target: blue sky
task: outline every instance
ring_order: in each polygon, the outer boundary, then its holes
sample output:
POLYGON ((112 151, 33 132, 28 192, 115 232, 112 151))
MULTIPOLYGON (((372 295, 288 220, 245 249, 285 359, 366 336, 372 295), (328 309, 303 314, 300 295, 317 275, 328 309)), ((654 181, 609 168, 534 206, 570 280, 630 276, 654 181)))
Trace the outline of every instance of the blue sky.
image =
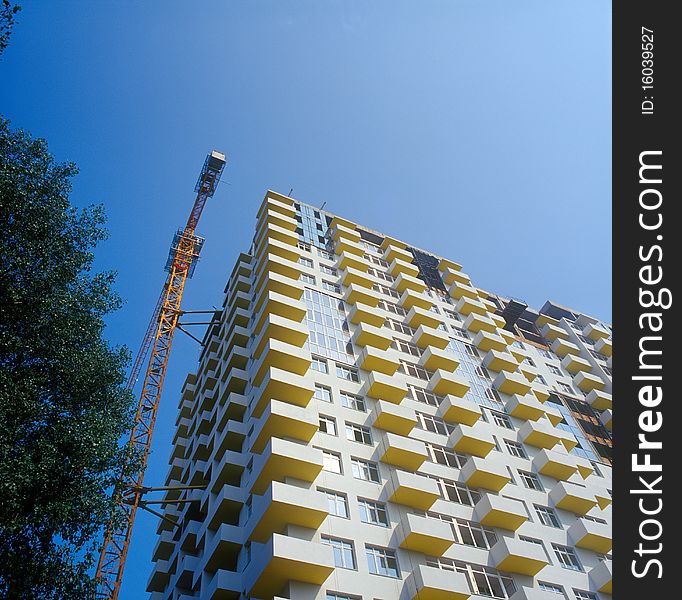
MULTIPOLYGON (((104 203, 109 217, 110 239, 98 249, 97 268, 118 270, 118 290, 126 301, 125 308, 109 319, 108 337, 136 350, 164 279, 163 267, 174 230, 184 224, 194 198, 192 190, 206 153, 216 147, 229 156, 223 182, 207 207, 198 231, 207 238, 201 261, 184 297, 186 309, 207 309, 221 304, 223 286, 237 253, 248 249, 258 205, 270 187, 332 212, 460 262, 478 287, 521 298, 537 308, 548 298, 606 320, 611 320, 611 4, 603 0, 433 1, 147 2, 25 1, 13 39, 0 64, 0 112, 36 136, 45 137, 57 159, 75 161, 81 169, 72 194, 75 204, 104 203)), ((198 357, 196 344, 179 333, 172 357, 145 483, 163 485, 181 382, 198 357)), ((138 516, 121 599, 143 598, 156 524, 152 516, 138 516)))

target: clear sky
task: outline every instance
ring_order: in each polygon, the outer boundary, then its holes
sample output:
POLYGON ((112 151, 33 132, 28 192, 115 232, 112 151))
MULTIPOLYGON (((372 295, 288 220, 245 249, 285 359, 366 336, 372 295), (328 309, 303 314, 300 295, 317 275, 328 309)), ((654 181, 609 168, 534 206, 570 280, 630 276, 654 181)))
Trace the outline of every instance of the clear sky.
MULTIPOLYGON (((173 232, 185 222, 194 198, 193 187, 207 152, 215 147, 229 156, 223 182, 206 209, 198 231, 207 239, 198 269, 185 294, 185 309, 220 307, 223 287, 237 253, 248 249, 259 204, 268 188, 293 196, 423 248, 460 262, 478 287, 524 299, 535 308, 550 299, 608 321, 611 317, 611 3, 604 0, 565 0, 319 1, 144 1, 24 1, 12 42, 0 62, 0 112, 33 135, 46 138, 55 157, 80 165, 72 200, 77 204, 104 203, 109 217, 110 239, 98 249, 97 267, 118 270, 118 290, 127 302, 124 309, 109 319, 108 338, 136 350, 164 279, 163 267, 173 232)), ((145 484, 164 484, 181 382, 197 361, 197 345, 180 333, 174 347, 145 484)), ((144 512, 138 516, 120 600, 144 598, 156 521, 144 512)))

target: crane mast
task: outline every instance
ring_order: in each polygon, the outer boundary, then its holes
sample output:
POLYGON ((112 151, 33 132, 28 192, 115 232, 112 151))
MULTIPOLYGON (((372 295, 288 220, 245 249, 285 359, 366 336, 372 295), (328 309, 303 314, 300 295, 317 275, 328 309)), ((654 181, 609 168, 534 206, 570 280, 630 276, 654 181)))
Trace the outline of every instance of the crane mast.
POLYGON ((133 389, 147 353, 151 352, 129 441, 129 451, 124 468, 114 490, 114 509, 109 522, 101 550, 96 572, 98 598, 114 600, 118 597, 135 516, 143 490, 143 479, 172 343, 179 316, 182 297, 187 279, 192 277, 204 239, 194 234, 206 202, 214 193, 225 166, 225 155, 214 150, 207 157, 195 187, 196 198, 186 225, 175 234, 166 265, 168 275, 132 370, 126 388, 133 389), (139 463, 139 467, 131 469, 131 465, 139 463))

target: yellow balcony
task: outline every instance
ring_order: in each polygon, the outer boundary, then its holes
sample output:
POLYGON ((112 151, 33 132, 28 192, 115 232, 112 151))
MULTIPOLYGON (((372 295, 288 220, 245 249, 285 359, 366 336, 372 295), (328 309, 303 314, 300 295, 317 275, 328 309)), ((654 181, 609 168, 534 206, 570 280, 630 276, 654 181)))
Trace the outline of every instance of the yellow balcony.
POLYGON ((484 525, 492 527, 497 527, 515 532, 522 524, 528 520, 528 517, 523 503, 517 500, 491 494, 483 494, 475 506, 474 511, 474 519, 484 525))
POLYGON ((470 487, 487 489, 495 492, 499 492, 510 482, 511 477, 508 471, 504 466, 489 458, 484 459, 472 456, 467 461, 460 471, 461 478, 470 487))
POLYGON ((551 347, 552 351, 559 356, 563 357, 569 354, 576 355, 576 356, 580 354, 580 350, 578 346, 566 340, 558 338, 552 342, 551 347))
POLYGON ((580 372, 573 379, 573 385, 585 392, 589 392, 593 390, 603 390, 606 385, 604 381, 599 377, 590 373, 580 372))
POLYGON ((297 262, 301 256, 301 252, 298 247, 272 238, 267 237, 262 240, 261 245, 257 247, 255 257, 259 260, 261 260, 263 256, 272 255, 276 255, 288 261, 297 262))
POLYGON ((606 488, 597 488, 594 494, 598 505, 601 510, 605 510, 612 502, 612 498, 610 494, 606 488))
POLYGON ((346 251, 342 251, 338 257, 336 265, 337 269, 341 270, 349 268, 355 269, 359 271, 366 272, 369 266, 367 261, 360 255, 354 253, 350 253, 346 251))
POLYGON ((449 286, 456 282, 467 285, 471 285, 471 280, 467 274, 457 270, 447 267, 441 270, 441 276, 446 286, 449 286))
POLYGON ((527 394, 523 396, 517 395, 511 396, 505 405, 505 409, 508 414, 519 419, 536 421, 545 414, 545 409, 541 403, 531 394, 527 394))
POLYGON ((346 288, 344 295, 344 300, 346 303, 353 304, 360 303, 371 307, 376 308, 381 298, 377 291, 355 284, 352 284, 346 288))
POLYGON ((273 192, 270 192, 261 204, 257 214, 257 219, 260 219, 262 214, 267 210, 271 210, 293 218, 295 218, 296 213, 292 199, 276 194, 276 197, 272 196, 273 192))
POLYGON ((417 328, 421 325, 425 325, 429 327, 436 328, 442 321, 435 313, 429 310, 421 308, 417 306, 413 306, 409 311, 407 315, 407 321, 410 327, 417 328))
POLYGON ((246 569, 245 578, 249 597, 262 598, 272 598, 282 591, 291 580, 321 587, 334 570, 334 561, 332 548, 327 545, 274 533, 267 543, 254 549, 253 554, 255 558, 246 569))
POLYGON ((539 473, 553 478, 559 480, 565 481, 578 472, 578 463, 575 457, 571 455, 547 449, 542 449, 533 459, 533 467, 539 473))
POLYGON ((470 386, 467 380, 453 372, 439 369, 432 374, 426 389, 438 395, 448 395, 462 397, 468 392, 470 386))
POLYGON ((497 333, 498 328, 494 321, 489 317, 481 315, 472 312, 465 320, 464 323, 465 328, 471 332, 476 333, 480 331, 486 331, 489 333, 497 333))
POLYGON ((588 519, 578 518, 568 529, 568 537, 572 545, 602 554, 608 554, 612 548, 612 535, 611 528, 608 524, 596 522, 588 519))
POLYGON ((398 536, 399 546, 404 549, 422 553, 431 556, 442 556, 454 542, 452 527, 447 523, 441 520, 408 513, 403 516, 398 536))
POLYGON ((427 285, 420 279, 411 275, 402 273, 393 281, 392 287, 399 292, 403 292, 407 289, 420 293, 427 289, 427 285))
POLYGON ((560 339, 567 340, 569 337, 569 333, 563 328, 552 323, 546 323, 540 330, 542 335, 547 341, 551 342, 559 338, 560 339))
POLYGON ((299 263, 291 261, 274 254, 267 254, 258 262, 254 274, 255 285, 257 289, 261 288, 264 280, 275 273, 293 280, 298 280, 301 275, 301 268, 299 263))
POLYGON ((263 496, 254 496, 251 521, 253 527, 248 538, 256 542, 264 543, 275 533, 283 533, 291 525, 313 529, 318 529, 328 514, 328 505, 326 497, 313 489, 307 489, 274 481, 263 496))
POLYGON ((552 449, 558 443, 562 443, 569 451, 578 444, 573 435, 555 427, 546 419, 541 419, 537 421, 526 421, 519 429, 519 433, 521 438, 524 443, 540 448, 552 449))
POLYGON ((376 309, 358 302, 350 307, 349 316, 350 321, 356 325, 362 323, 376 327, 381 328, 385 321, 385 317, 380 313, 376 309))
POLYGON ((401 274, 405 274, 416 278, 419 273, 419 269, 416 265, 409 261, 403 260, 399 258, 395 258, 391 263, 389 267, 389 272, 393 277, 397 277, 401 274))
POLYGON ((362 389, 363 394, 375 399, 388 401, 394 403, 400 403, 407 393, 407 387, 405 383, 379 372, 370 372, 362 389))
POLYGON ((540 402, 544 403, 550 397, 551 393, 550 388, 543 384, 537 382, 533 382, 532 387, 532 392, 540 402))
POLYGON ((444 258, 440 259, 438 267, 439 271, 443 272, 448 268, 454 271, 461 271, 462 265, 454 261, 444 258))
POLYGON ((255 387, 259 386, 261 382, 271 367, 297 374, 298 375, 305 375, 309 368, 311 363, 311 359, 310 352, 306 349, 300 348, 294 345, 275 339, 268 339, 264 345, 260 357, 253 367, 255 372, 252 382, 255 387))
POLYGON ((383 258, 390 264, 393 260, 398 259, 409 263, 412 261, 413 257, 412 253, 405 249, 405 245, 400 242, 392 241, 394 242, 386 245, 382 244, 382 248, 384 252, 383 258))
POLYGON ((538 368, 527 363, 522 362, 519 366, 519 372, 523 374, 527 381, 532 382, 536 379, 539 374, 538 368))
MULTIPOLYGON (((503 329, 506 325, 506 320, 500 315, 493 312, 489 312, 488 317, 495 323, 498 328, 503 329)), ((485 304, 489 301, 484 301, 485 304)))
POLYGON ((610 431, 612 430, 612 413, 611 409, 606 409, 600 414, 600 419, 603 425, 610 431))
POLYGON ((335 227, 340 225, 348 229, 355 230, 356 228, 356 224, 349 220, 335 215, 330 223, 330 227, 335 227))
POLYGON ((495 350, 501 352, 505 351, 507 349, 508 345, 507 341, 498 333, 491 333, 482 330, 478 332, 474 338, 474 344, 482 351, 486 352, 491 350, 495 350))
POLYGON ((258 232, 261 228, 265 228, 269 225, 274 225, 293 232, 297 227, 297 222, 295 217, 288 215, 276 210, 269 209, 262 212, 259 219, 258 217, 256 229, 258 232))
POLYGON ((419 365, 429 370, 434 371, 440 369, 451 372, 456 370, 459 365, 459 362, 453 353, 429 346, 422 354, 418 362, 419 365))
POLYGON ((412 307, 417 306, 426 310, 427 310, 433 306, 433 302, 428 297, 421 293, 418 293, 410 289, 406 289, 402 294, 399 300, 398 304, 408 312, 412 307))
POLYGON ((594 467, 590 461, 582 457, 577 457, 576 455, 575 459, 577 464, 578 471, 582 478, 586 479, 594 473, 594 467))
POLYGON ((587 337, 595 341, 605 338, 609 338, 610 334, 609 330, 602 326, 595 323, 589 323, 583 330, 582 334, 587 337))
POLYGON ((489 311, 485 304, 480 299, 463 296, 458 300, 455 306, 457 312, 463 315, 470 315, 471 313, 478 314, 483 316, 487 315, 489 311))
POLYGON ((473 286, 462 283, 456 281, 450 286, 449 290, 450 296, 458 300, 464 296, 474 299, 478 299, 479 295, 477 291, 473 286))
POLYGON ((355 229, 353 226, 348 226, 342 223, 338 223, 330 226, 330 236, 337 242, 342 239, 351 240, 357 243, 361 240, 361 236, 355 229))
POLYGON ((584 487, 565 481, 559 481, 550 492, 549 499, 557 508, 571 512, 578 515, 583 516, 597 505, 597 500, 594 494, 584 487))
POLYGON ((255 305, 254 310, 258 312, 266 296, 266 292, 275 292, 288 297, 298 300, 303 296, 304 288, 300 281, 275 273, 269 273, 268 277, 260 280, 260 287, 257 287, 255 294, 258 298, 255 305))
POLYGON ((305 408, 276 400, 271 400, 259 420, 259 424, 255 427, 251 445, 251 452, 260 454, 272 437, 293 439, 305 443, 311 441, 314 435, 318 430, 318 415, 309 408, 305 408))
POLYGON ((429 510, 434 503, 440 496, 439 488, 435 481, 426 477, 405 471, 397 470, 387 485, 387 496, 389 501, 423 511, 429 510))
POLYGON ((551 323, 559 327, 560 321, 544 313, 540 313, 535 322, 537 327, 539 328, 543 327, 547 323, 551 323))
POLYGON ((504 537, 500 536, 497 541, 491 549, 490 554, 496 569, 506 572, 516 573, 534 578, 548 563, 547 557, 542 547, 537 544, 512 537, 504 537))
POLYGON ((441 349, 446 348, 449 342, 449 338, 447 332, 436 329, 423 325, 421 325, 415 332, 410 341, 421 348, 425 348, 431 346, 441 349))
POLYGON ((590 582, 592 583, 593 588, 602 593, 612 595, 612 561, 608 560, 601 560, 597 565, 590 570, 589 575, 590 582))
POLYGON ((446 395, 439 405, 437 415, 450 423, 460 423, 469 426, 473 426, 478 421, 481 416, 481 410, 479 405, 469 400, 454 396, 446 395))
POLYGON ((493 387, 500 392, 510 395, 519 394, 517 395, 524 396, 531 390, 531 386, 527 379, 520 373, 510 373, 503 371, 496 376, 493 382, 493 387))
POLYGON ((342 282, 344 286, 349 286, 353 284, 360 287, 371 288, 374 282, 370 276, 365 272, 349 266, 341 272, 342 282))
POLYGON ((595 351, 596 351, 608 357, 612 356, 613 347, 611 339, 606 338, 601 338, 595 343, 594 347, 595 351))
POLYGON ((434 567, 423 565, 418 565, 412 570, 412 575, 415 586, 416 593, 411 600, 466 600, 470 598, 471 594, 467 580, 463 573, 447 571, 434 567))
POLYGON ((305 342, 308 338, 308 328, 305 324, 294 321, 276 314, 270 314, 263 312, 261 317, 254 330, 257 336, 254 340, 253 349, 253 354, 255 359, 259 358, 268 341, 273 339, 282 341, 297 348, 298 352, 300 353, 305 342))
POLYGON ((552 425, 556 427, 560 423, 564 420, 562 414, 559 410, 554 408, 553 408, 552 404, 548 405, 547 404, 543 406, 543 410, 545 411, 545 415, 552 425))
POLYGON ((313 482, 323 468, 322 452, 315 448, 275 437, 269 441, 262 454, 258 455, 254 462, 252 482, 250 488, 251 493, 262 495, 273 481, 283 481, 288 478, 294 478, 302 481, 313 482))
POLYGON ((598 389, 594 389, 586 396, 586 400, 594 410, 601 411, 612 408, 612 396, 611 394, 598 389))
POLYGON ((354 344, 361 347, 370 346, 384 350, 386 350, 390 347, 392 340, 388 330, 364 323, 360 323, 356 328, 351 339, 354 344))
POLYGON ((256 325, 256 333, 260 332, 261 324, 269 314, 275 314, 299 323, 304 319, 307 311, 305 304, 301 301, 295 300, 288 296, 274 292, 266 292, 261 299, 260 306, 264 306, 259 321, 256 325))
POLYGON ((423 442, 417 440, 387 432, 382 439, 379 449, 379 455, 382 462, 396 466, 411 471, 417 471, 428 457, 426 448, 423 442))
POLYGON ((297 406, 307 406, 314 392, 313 386, 303 377, 277 368, 271 367, 265 376, 259 387, 253 390, 255 401, 253 412, 254 417, 260 417, 267 404, 274 399, 281 400, 297 406))
POLYGON ((458 452, 475 456, 484 457, 488 455, 495 446, 495 442, 485 423, 479 423, 475 426, 470 426, 462 424, 458 425, 449 437, 447 446, 458 452))
POLYGON ((502 352, 495 350, 490 350, 484 358, 483 365, 490 371, 498 372, 502 371, 513 372, 518 368, 519 364, 516 358, 510 353, 506 351, 502 352))
POLYGON ((561 364, 562 367, 571 373, 575 374, 582 371, 590 372, 592 367, 590 362, 578 356, 568 354, 562 359, 561 364))
POLYGON ((410 433, 416 424, 417 420, 414 410, 406 406, 383 401, 377 401, 372 412, 372 427, 391 432, 399 435, 406 436, 410 433))
POLYGON ((335 251, 337 255, 340 255, 345 252, 345 253, 354 254, 360 257, 364 256, 365 251, 363 247, 356 241, 352 239, 345 237, 340 237, 335 246, 335 251))
POLYGON ((390 376, 394 374, 400 365, 399 361, 395 352, 389 351, 381 350, 372 346, 365 346, 358 357, 356 364, 358 367, 367 371, 376 371, 390 376))
POLYGON ((264 239, 268 238, 275 239, 286 244, 296 247, 298 242, 298 235, 293 231, 275 224, 267 224, 256 231, 255 242, 256 246, 262 244, 264 239))

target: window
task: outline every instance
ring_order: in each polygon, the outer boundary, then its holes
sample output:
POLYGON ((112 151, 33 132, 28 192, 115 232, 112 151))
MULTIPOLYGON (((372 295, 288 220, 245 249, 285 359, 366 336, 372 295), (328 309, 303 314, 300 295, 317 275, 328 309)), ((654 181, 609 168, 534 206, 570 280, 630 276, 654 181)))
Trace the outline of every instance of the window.
POLYGON ((352 347, 348 325, 346 319, 345 306, 342 300, 317 290, 306 288, 304 292, 304 300, 307 308, 305 320, 310 332, 305 346, 314 354, 320 355, 347 363, 354 362, 352 347))
POLYGON ((494 411, 491 411, 492 421, 495 424, 501 427, 513 430, 514 428, 509 417, 505 414, 494 411))
POLYGON ((339 378, 355 382, 359 382, 359 378, 357 368, 351 367, 337 363, 336 366, 336 374, 339 378))
POLYGON ((519 470, 518 472, 524 484, 527 488, 539 491, 545 491, 539 478, 536 474, 529 472, 519 470))
POLYGON ((396 578, 400 578, 400 574, 396 554, 394 550, 367 545, 366 550, 369 572, 373 574, 396 578))
POLYGON ((341 456, 334 452, 323 450, 323 470, 331 472, 341 474, 342 470, 341 456))
POLYGON ((339 285, 329 281, 323 280, 322 283, 322 288, 328 291, 330 291, 334 293, 340 293, 341 289, 339 285))
POLYGON ((552 364, 547 364, 547 367, 549 371, 553 374, 557 376, 562 376, 562 371, 556 366, 552 364))
POLYGON ((311 252, 311 245, 303 242, 298 241, 297 246, 299 249, 307 252, 311 252))
POLYGON ((557 559, 562 567, 566 569, 578 571, 583 571, 583 568, 573 548, 554 543, 552 544, 557 559))
POLYGON ((377 463, 357 458, 351 458, 351 463, 353 476, 357 479, 379 483, 380 481, 380 477, 377 463))
POLYGON ((372 290, 382 293, 396 299, 400 299, 400 293, 388 287, 381 284, 372 284, 372 290))
POLYGON ((457 453, 445 447, 426 442, 425 445, 429 459, 432 462, 460 469, 463 467, 467 460, 466 456, 457 453))
POLYGON ((315 356, 312 356, 311 365, 310 369, 323 373, 328 373, 328 365, 326 359, 315 356))
POLYGON ((301 256, 298 260, 298 263, 306 267, 312 268, 313 266, 313 261, 310 259, 306 257, 301 256))
POLYGON ((363 412, 366 412, 366 406, 364 398, 345 392, 340 392, 341 403, 344 407, 363 412))
POLYGON ((521 444, 505 439, 504 441, 507 449, 510 454, 522 458, 529 458, 525 450, 521 444))
POLYGON ((339 568, 356 570, 355 554, 352 542, 338 538, 335 538, 323 535, 321 538, 322 543, 332 546, 333 550, 335 566, 339 568))
POLYGON ((421 402, 438 408, 444 398, 424 389, 417 387, 411 384, 408 384, 408 392, 415 401, 421 402))
POLYGON ((573 590, 576 600, 599 600, 596 594, 592 592, 574 589, 573 590))
POLYGON ((416 357, 421 357, 421 352, 418 347, 414 344, 395 338, 394 338, 390 346, 395 349, 401 351, 416 357))
POLYGON ((337 271, 336 269, 320 263, 319 267, 321 272, 322 272, 329 275, 336 276, 337 276, 337 271))
POLYGON ((329 514, 335 516, 345 518, 349 518, 348 501, 346 495, 335 491, 318 488, 319 491, 327 496, 329 514))
POLYGON ((348 440, 370 445, 372 444, 372 438, 370 428, 353 423, 347 422, 345 423, 346 437, 348 440))
POLYGON ((538 374, 535 379, 534 381, 541 384, 546 386, 547 384, 547 382, 543 376, 538 374))
POLYGON ((321 401, 332 403, 332 394, 331 389, 325 386, 319 384, 315 384, 314 398, 321 401))
POLYGON ((431 374, 424 368, 414 364, 406 362, 401 360, 399 365, 398 371, 408 375, 414 377, 427 381, 430 379, 431 374))
POLYGON ((537 586, 542 590, 554 593, 559 594, 565 597, 564 591, 562 587, 558 585, 552 583, 539 581, 537 586))
POLYGON ((306 273, 301 273, 300 277, 299 279, 305 283, 311 285, 315 285, 316 281, 315 277, 306 273))
POLYGON ((547 526, 557 528, 561 528, 561 524, 555 511, 551 508, 539 505, 534 505, 534 508, 539 521, 543 524, 547 526))
POLYGON ((417 423, 416 427, 428 431, 444 435, 448 435, 454 431, 455 426, 449 423, 447 423, 442 419, 438 417, 417 412, 416 411, 417 423))
MULTIPOLYGON (((493 529, 481 525, 464 519, 451 517, 442 515, 440 520, 450 521, 452 525, 455 541, 457 543, 474 547, 486 549, 490 549, 497 541, 497 537, 493 529)), ((434 513, 426 513, 429 516, 434 513)))
POLYGON ((559 390, 569 394, 574 394, 574 392, 573 388, 569 385, 563 382, 557 382, 557 387, 559 390))
POLYGON ((336 256, 332 253, 320 248, 317 248, 317 249, 319 256, 328 260, 334 260, 336 256))
POLYGON ((397 332, 412 336, 416 330, 401 322, 394 319, 388 318, 385 323, 386 326, 397 332))
POLYGON ((363 499, 358 499, 359 510, 361 522, 371 524, 388 527, 389 523, 386 505, 380 502, 363 499))
POLYGON ((361 596, 351 595, 347 594, 338 592, 326 592, 326 600, 362 600, 361 596))
POLYGON ((430 475, 426 476, 437 483, 442 498, 463 505, 472 506, 476 504, 481 496, 480 492, 470 488, 464 484, 447 479, 430 475))
POLYGON ((379 302, 377 306, 381 309, 403 317, 407 315, 407 313, 402 307, 397 305, 393 303, 388 302, 382 299, 379 302))
POLYGON ((512 578, 499 572, 495 569, 490 567, 457 561, 443 557, 426 557, 426 565, 449 571, 455 571, 464 574, 473 593, 489 597, 500 599, 508 599, 515 593, 516 589, 512 578))
POLYGON ((319 417, 319 430, 323 433, 330 434, 328 435, 336 436, 337 434, 336 420, 332 417, 321 415, 319 417))

